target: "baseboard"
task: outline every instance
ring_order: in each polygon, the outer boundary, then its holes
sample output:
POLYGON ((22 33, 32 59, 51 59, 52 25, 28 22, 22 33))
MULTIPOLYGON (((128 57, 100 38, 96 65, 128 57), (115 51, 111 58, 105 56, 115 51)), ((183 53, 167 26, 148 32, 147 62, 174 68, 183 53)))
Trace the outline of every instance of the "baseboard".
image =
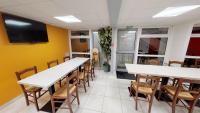
POLYGON ((1 106, 0 105, 0 110, 1 110, 8 106, 14 102, 18 100, 18 99, 23 97, 23 94, 20 95, 6 103, 1 106))

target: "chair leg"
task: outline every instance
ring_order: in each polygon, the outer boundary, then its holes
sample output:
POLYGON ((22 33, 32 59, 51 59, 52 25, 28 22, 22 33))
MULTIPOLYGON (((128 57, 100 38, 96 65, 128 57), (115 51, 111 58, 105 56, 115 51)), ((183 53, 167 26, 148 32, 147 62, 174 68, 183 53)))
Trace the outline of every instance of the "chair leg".
POLYGON ((76 96, 78 105, 80 105, 79 95, 78 92, 78 88, 76 88, 76 96))
POLYGON ((176 101, 173 100, 172 105, 172 113, 175 113, 176 101))
POLYGON ((27 93, 24 93, 25 98, 26 102, 26 105, 29 106, 29 101, 27 93))
POLYGON ((135 109, 138 110, 138 92, 136 90, 135 93, 136 91, 135 95, 136 93, 135 98, 135 102, 136 106, 135 104, 135 109))
POLYGON ((87 92, 86 87, 86 83, 85 79, 83 79, 83 83, 85 92, 87 92))
POLYGON ((89 80, 89 75, 87 75, 87 77, 88 87, 90 87, 89 80))
POLYGON ((34 92, 33 95, 34 101, 37 111, 39 111, 39 108, 36 95, 36 92, 34 92))
POLYGON ((90 74, 92 81, 93 81, 92 69, 90 73, 90 74))
POLYGON ((51 99, 51 103, 52 109, 52 113, 55 113, 55 105, 52 97, 51 99))
POLYGON ((71 113, 73 113, 71 103, 69 98, 67 98, 67 104, 69 108, 70 112, 71 113))
POLYGON ((149 106, 148 113, 151 113, 151 110, 154 97, 155 96, 151 95, 151 98, 149 102, 149 106))
POLYGON ((95 79, 95 75, 94 68, 92 69, 93 71, 93 75, 95 79))

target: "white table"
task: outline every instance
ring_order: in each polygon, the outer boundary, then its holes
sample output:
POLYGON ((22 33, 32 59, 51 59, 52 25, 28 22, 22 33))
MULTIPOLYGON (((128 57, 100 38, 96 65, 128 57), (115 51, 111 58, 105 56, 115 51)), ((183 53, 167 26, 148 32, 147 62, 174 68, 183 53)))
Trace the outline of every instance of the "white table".
POLYGON ((162 66, 154 65, 150 65, 134 64, 125 64, 126 66, 127 71, 128 69, 128 73, 133 74, 144 74, 153 75, 161 77, 165 77, 180 78, 192 79, 196 80, 200 80, 200 69, 194 68, 178 67, 162 66))
POLYGON ((90 59, 88 58, 84 58, 76 57, 78 58, 74 58, 63 63, 53 67, 40 72, 38 72, 38 73, 26 78, 19 81, 18 80, 18 84, 22 84, 26 85, 39 87, 44 88, 48 88, 52 86, 53 85, 62 78, 64 77, 71 72, 76 69, 90 59))
MULTIPOLYGON (((55 89, 54 84, 62 78, 64 77, 74 70, 78 68, 83 64, 89 60, 89 58, 84 58, 76 57, 78 58, 74 58, 63 63, 53 67, 45 70, 26 78, 19 81, 18 80, 18 84, 22 84, 26 85, 39 87, 47 89, 47 87, 51 96, 55 91, 55 89)), ((50 110, 52 110, 51 106, 51 102, 49 101, 43 106, 41 110, 47 112, 53 112, 50 110)))

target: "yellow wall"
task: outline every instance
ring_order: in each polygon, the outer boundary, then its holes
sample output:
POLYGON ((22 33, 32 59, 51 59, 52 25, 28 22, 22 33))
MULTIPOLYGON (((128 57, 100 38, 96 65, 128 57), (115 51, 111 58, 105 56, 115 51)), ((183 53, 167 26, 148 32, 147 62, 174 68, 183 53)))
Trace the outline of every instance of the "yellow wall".
POLYGON ((47 61, 53 60, 55 59, 59 59, 59 62, 62 62, 62 59, 66 52, 69 52, 68 37, 68 31, 65 29, 60 28, 49 25, 47 25, 47 29, 49 42, 45 43, 28 44, 28 43, 15 44, 9 43, 6 31, 5 30, 1 15, 0 16, 0 106, 4 104, 10 100, 21 94, 22 92, 18 84, 16 79, 15 72, 21 70, 25 68, 31 67, 35 65, 38 67, 38 71, 41 71, 47 68, 47 61))

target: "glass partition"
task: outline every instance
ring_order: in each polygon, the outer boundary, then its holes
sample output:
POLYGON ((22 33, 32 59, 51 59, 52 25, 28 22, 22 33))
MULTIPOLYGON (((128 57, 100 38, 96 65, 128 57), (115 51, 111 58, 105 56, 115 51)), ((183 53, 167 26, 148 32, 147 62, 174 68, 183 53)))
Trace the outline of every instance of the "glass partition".
POLYGON ((165 38, 140 38, 139 47, 138 54, 143 54, 158 55, 164 55, 165 53, 166 48, 167 44, 167 40, 169 39, 165 38))

